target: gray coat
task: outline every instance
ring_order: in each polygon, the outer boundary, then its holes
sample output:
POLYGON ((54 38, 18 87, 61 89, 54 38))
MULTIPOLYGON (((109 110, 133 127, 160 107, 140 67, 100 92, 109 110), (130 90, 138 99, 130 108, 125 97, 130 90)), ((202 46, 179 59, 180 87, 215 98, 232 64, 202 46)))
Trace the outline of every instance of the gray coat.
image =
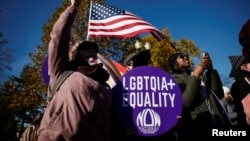
POLYGON ((235 106, 232 101, 229 101, 224 98, 223 97, 220 101, 223 106, 227 112, 228 115, 233 125, 237 125, 238 123, 238 117, 237 113, 235 109, 235 106))

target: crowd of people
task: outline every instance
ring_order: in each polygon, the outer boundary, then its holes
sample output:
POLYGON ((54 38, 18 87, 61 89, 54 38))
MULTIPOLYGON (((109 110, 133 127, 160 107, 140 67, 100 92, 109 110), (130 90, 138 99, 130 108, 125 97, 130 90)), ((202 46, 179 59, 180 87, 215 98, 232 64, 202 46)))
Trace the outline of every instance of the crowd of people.
MULTIPOLYGON (((51 40, 48 47, 48 51, 50 79, 48 90, 48 97, 54 84, 66 70, 73 70, 74 72, 64 82, 48 105, 42 118, 40 126, 37 131, 38 141, 56 141, 54 140, 78 141, 82 140, 89 141, 129 140, 161 140, 178 141, 198 139, 204 139, 203 134, 197 135, 198 130, 205 131, 200 133, 207 133, 205 130, 212 127, 229 126, 237 125, 248 126, 246 111, 250 108, 245 108, 241 101, 250 93, 250 45, 250 38, 249 20, 240 33, 240 43, 243 47, 242 51, 242 55, 228 56, 233 68, 229 76, 234 78, 234 82, 230 88, 223 85, 218 72, 213 66, 212 60, 208 52, 204 54, 200 63, 196 66, 192 68, 190 58, 187 53, 177 52, 171 55, 167 60, 169 70, 165 70, 171 74, 178 84, 182 93, 183 101, 183 108, 181 114, 177 116, 178 122, 169 132, 161 136, 153 137, 143 137, 138 135, 135 129, 124 129, 112 115, 114 115, 112 108, 112 97, 114 93, 111 88, 106 82, 109 77, 109 73, 96 61, 99 48, 97 43, 90 41, 83 41, 78 43, 70 49, 70 56, 67 49, 70 44, 70 32, 81 0, 71 0, 71 4, 60 16, 54 25, 51 34, 51 40)), ((124 62, 124 67, 129 71, 136 67, 149 65, 151 55, 149 50, 143 50, 128 55, 124 62)))

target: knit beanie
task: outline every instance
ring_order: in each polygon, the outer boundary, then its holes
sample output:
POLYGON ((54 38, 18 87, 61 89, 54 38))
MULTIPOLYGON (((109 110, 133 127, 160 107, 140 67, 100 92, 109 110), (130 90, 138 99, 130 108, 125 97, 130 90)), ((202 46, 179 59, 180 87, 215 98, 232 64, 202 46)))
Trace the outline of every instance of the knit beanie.
POLYGON ((171 55, 170 56, 168 59, 168 65, 169 69, 172 69, 170 70, 174 69, 174 64, 176 60, 179 55, 184 54, 182 53, 175 53, 171 55))
POLYGON ((243 61, 244 63, 245 57, 243 56, 229 56, 230 61, 233 69, 239 69, 240 65, 242 65, 243 61))

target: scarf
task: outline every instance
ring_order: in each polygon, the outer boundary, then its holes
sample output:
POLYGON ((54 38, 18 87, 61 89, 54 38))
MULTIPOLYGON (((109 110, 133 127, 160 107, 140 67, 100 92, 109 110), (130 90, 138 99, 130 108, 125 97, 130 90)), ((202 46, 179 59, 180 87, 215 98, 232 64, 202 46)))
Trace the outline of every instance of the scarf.
POLYGON ((229 75, 229 77, 250 77, 250 72, 244 70, 236 69, 232 69, 229 75))

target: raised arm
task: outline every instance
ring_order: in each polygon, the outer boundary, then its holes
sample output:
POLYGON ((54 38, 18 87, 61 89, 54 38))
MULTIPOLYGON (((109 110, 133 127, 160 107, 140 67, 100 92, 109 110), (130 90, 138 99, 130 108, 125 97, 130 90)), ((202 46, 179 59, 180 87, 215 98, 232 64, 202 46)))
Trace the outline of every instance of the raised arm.
POLYGON ((50 83, 54 83, 54 79, 55 81, 61 73, 63 71, 64 71, 68 63, 68 54, 70 38, 72 25, 76 14, 76 8, 79 6, 80 0, 71 0, 71 5, 64 10, 66 11, 63 12, 55 23, 53 27, 52 31, 50 34, 51 39, 49 43, 48 52, 48 66, 50 78, 50 83))

